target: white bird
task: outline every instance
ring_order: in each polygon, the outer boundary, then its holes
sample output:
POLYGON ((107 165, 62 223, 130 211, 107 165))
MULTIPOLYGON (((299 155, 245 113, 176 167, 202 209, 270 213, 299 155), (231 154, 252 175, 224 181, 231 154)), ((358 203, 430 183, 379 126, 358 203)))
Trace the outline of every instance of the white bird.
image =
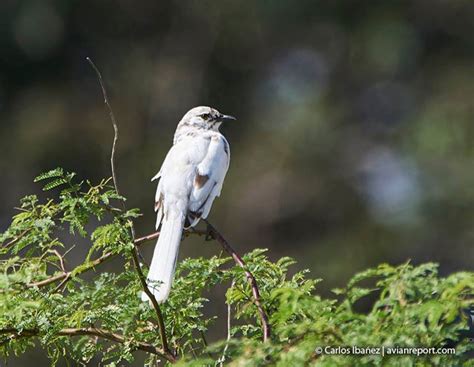
MULTIPOLYGON (((160 235, 157 241, 147 279, 148 287, 159 303, 163 302, 168 298, 173 280, 179 247, 182 237, 183 230, 195 226, 201 218, 207 218, 213 202, 216 197, 220 195, 224 179, 230 163, 230 151, 228 142, 219 131, 220 124, 227 120, 235 120, 233 116, 225 115, 210 107, 200 106, 192 109, 186 113, 179 123, 175 132, 173 144, 166 157, 158 174, 154 176, 152 180, 159 179, 155 197, 156 229, 161 225, 160 235)), ((142 292, 142 300, 147 302, 148 296, 142 292)))

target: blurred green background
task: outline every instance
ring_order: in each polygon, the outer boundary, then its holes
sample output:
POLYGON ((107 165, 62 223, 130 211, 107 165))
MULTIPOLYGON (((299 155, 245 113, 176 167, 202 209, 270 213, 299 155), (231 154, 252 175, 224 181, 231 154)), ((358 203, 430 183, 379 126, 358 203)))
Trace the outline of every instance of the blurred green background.
MULTIPOLYGON (((5 230, 20 198, 29 193, 40 193, 40 186, 31 183, 34 175, 59 165, 93 181, 109 175, 109 155, 113 133, 94 73, 84 58, 90 56, 102 71, 120 127, 117 166, 120 184, 130 207, 139 207, 144 215, 136 222, 139 236, 154 231, 153 199, 156 185, 149 180, 158 171, 171 142, 176 124, 187 110, 197 105, 209 105, 239 118, 222 129, 231 144, 232 160, 221 197, 214 204, 210 219, 241 253, 256 247, 268 247, 271 259, 290 255, 298 260, 298 268, 310 268, 312 276, 324 279, 319 292, 328 296, 331 288, 343 286, 351 274, 382 262, 399 263, 411 258, 413 262, 439 261, 442 273, 471 268, 474 258, 474 142, 474 1, 263 1, 49 0, 26 1, 1 0, 0 9, 0 230, 5 230)), ((180 257, 217 254, 220 250, 216 244, 190 238, 183 242, 180 257)), ((224 288, 210 294, 209 312, 224 314, 224 288)), ((75 240, 78 244, 70 265, 79 263, 91 244, 75 240)), ((48 363, 31 354, 9 363, 14 366, 48 363)), ((220 320, 210 338, 223 337, 220 320)), ((142 250, 150 260, 153 245, 142 250)), ((120 262, 108 266, 119 271, 120 262)))

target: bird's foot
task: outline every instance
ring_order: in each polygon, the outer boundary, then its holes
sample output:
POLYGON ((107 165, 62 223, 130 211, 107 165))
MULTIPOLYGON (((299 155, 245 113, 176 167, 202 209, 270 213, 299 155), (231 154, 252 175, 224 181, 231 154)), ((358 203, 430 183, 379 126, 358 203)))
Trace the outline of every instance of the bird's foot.
POLYGON ((206 224, 206 230, 205 241, 210 241, 214 239, 213 235, 213 231, 211 226, 207 223, 206 224))
POLYGON ((183 230, 182 236, 182 240, 191 234, 195 232, 195 231, 194 227, 190 227, 192 226, 188 227, 184 227, 183 230))

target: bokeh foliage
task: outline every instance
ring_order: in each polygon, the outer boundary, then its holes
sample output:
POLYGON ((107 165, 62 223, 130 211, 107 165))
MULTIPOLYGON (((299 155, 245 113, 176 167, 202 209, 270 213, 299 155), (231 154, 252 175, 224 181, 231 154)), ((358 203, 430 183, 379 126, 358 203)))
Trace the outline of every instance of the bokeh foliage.
MULTIPOLYGON (((118 177, 130 207, 139 208, 143 216, 135 220, 137 233, 149 233, 154 226, 153 199, 155 186, 148 181, 158 170, 170 145, 177 122, 190 107, 206 104, 238 117, 238 123, 222 127, 231 145, 232 160, 221 198, 213 206, 211 219, 242 252, 268 247, 271 260, 286 256, 297 259, 297 269, 308 268, 315 277, 325 279, 319 285, 320 294, 332 298, 331 288, 343 287, 355 273, 382 263, 438 263, 441 277, 472 268, 474 257, 474 169, 474 124, 474 73, 474 2, 470 0, 357 1, 287 0, 224 1, 157 0, 2 0, 0 8, 0 231, 7 231, 19 200, 29 194, 41 195, 41 188, 30 181, 32 175, 58 165, 71 168, 98 183, 109 169, 111 130, 95 75, 84 57, 90 56, 101 69, 121 130, 117 156, 118 177)), ((205 295, 211 300, 203 312, 220 316, 209 331, 209 341, 220 339, 225 325, 224 288, 217 286, 205 295)), ((70 267, 82 264, 90 250, 90 239, 63 233, 60 242, 77 245, 70 253, 70 267)), ((215 249, 190 236, 182 245, 179 258, 215 255, 215 249)), ((13 366, 49 363, 33 351, 9 363, 13 366)), ((105 271, 118 273, 124 266, 119 260, 102 265, 105 271)), ((144 259, 151 259, 152 245, 143 247, 144 259)), ((364 312, 370 305, 361 301, 364 312)))
MULTIPOLYGON (((0 144, 1 148, 0 225, 4 231, 20 198, 37 190, 28 180, 34 172, 43 172, 55 164, 72 168, 83 176, 99 180, 107 169, 111 128, 105 114, 95 75, 84 58, 89 55, 102 70, 122 133, 116 160, 122 187, 132 205, 146 214, 136 224, 139 232, 149 232, 154 223, 152 205, 155 185, 149 183, 168 151, 177 122, 189 108, 205 103, 238 117, 238 123, 222 127, 231 144, 232 162, 221 199, 212 207, 220 228, 248 249, 271 246, 273 255, 295 257, 300 264, 326 279, 325 290, 345 284, 352 273, 385 261, 439 262, 442 274, 470 268, 473 258, 474 181, 473 114, 474 4, 468 0, 453 1, 433 0, 368 2, 350 1, 245 1, 172 1, 84 0, 0 1, 0 144)), ((209 250, 195 246, 183 246, 183 254, 190 257, 209 250)), ((145 256, 151 256, 151 249, 144 249, 145 256)))

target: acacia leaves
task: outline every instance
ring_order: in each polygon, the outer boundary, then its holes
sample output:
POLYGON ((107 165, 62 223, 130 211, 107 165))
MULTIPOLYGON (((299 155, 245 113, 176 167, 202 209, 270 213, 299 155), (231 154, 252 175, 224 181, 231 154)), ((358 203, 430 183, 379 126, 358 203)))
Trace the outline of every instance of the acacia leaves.
MULTIPOLYGON (((227 365, 242 366, 344 366, 351 365, 418 366, 439 365, 448 366, 473 365, 468 356, 474 351, 474 344, 468 340, 469 328, 466 311, 474 306, 474 272, 460 272, 444 277, 439 276, 437 265, 430 263, 417 266, 407 263, 397 266, 383 264, 355 275, 344 288, 334 290, 334 298, 321 298, 316 287, 321 280, 309 278, 306 271, 300 271, 289 277, 288 272, 295 261, 286 257, 275 262, 269 261, 265 250, 257 249, 244 256, 246 270, 250 271, 258 282, 261 302, 270 320, 273 335, 268 343, 262 343, 262 326, 245 270, 235 265, 231 258, 218 256, 207 258, 186 259, 179 263, 170 298, 161 306, 169 345, 181 366, 208 366, 227 365), (457 355, 431 355, 422 357, 369 355, 327 355, 314 353, 317 346, 365 346, 435 347, 456 346, 457 355), (226 286, 226 301, 230 310, 229 331, 226 320, 219 320, 204 309, 211 301, 204 296, 209 288, 226 286), (210 325, 215 322, 223 326, 219 341, 208 345, 206 337, 210 325)), ((98 360, 104 365, 116 366, 135 361, 138 352, 146 355, 146 365, 155 366, 157 361, 166 364, 154 310, 139 298, 142 288, 136 271, 129 259, 134 243, 131 234, 131 221, 139 215, 137 210, 124 211, 119 204, 123 201, 105 179, 97 184, 76 181, 75 175, 57 168, 36 178, 46 184, 45 189, 54 189, 57 193, 53 199, 40 199, 33 195, 24 198, 10 225, 0 237, 0 353, 5 359, 20 354, 39 343, 49 356, 53 365, 64 359, 72 365, 86 365, 98 360), (79 265, 70 268, 70 251, 77 239, 87 243, 87 254, 79 265), (113 257, 122 261, 116 272, 104 271, 103 263, 113 257)))

